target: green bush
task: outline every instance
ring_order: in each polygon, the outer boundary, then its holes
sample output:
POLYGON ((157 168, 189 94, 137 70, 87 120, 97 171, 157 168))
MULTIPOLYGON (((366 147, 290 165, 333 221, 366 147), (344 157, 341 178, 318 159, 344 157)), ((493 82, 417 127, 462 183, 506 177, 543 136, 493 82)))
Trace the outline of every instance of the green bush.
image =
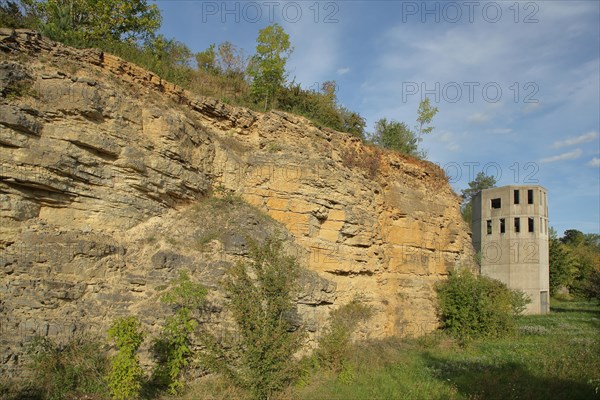
POLYGON ((318 349, 316 353, 320 365, 324 366, 333 370, 343 376, 350 374, 351 369, 347 364, 352 352, 351 337, 360 322, 364 321, 372 315, 372 309, 361 302, 359 298, 354 300, 332 312, 329 317, 330 323, 328 327, 318 341, 318 349))
POLYGON ((31 373, 30 385, 31 392, 37 393, 36 398, 51 400, 58 400, 74 394, 106 394, 107 388, 104 379, 108 364, 106 351, 98 340, 85 337, 77 337, 64 344, 57 343, 45 337, 36 337, 28 348, 29 362, 27 366, 31 373))
POLYGON ((192 354, 191 341, 191 336, 199 324, 192 316, 193 312, 199 309, 204 303, 207 291, 204 287, 191 281, 189 277, 185 272, 181 272, 179 278, 173 282, 173 287, 161 296, 161 301, 176 308, 175 314, 167 318, 161 337, 154 344, 154 351, 158 361, 154 376, 156 383, 162 386, 168 386, 170 394, 175 394, 184 388, 184 382, 181 378, 181 374, 188 365, 188 361, 192 354))
POLYGON ((302 329, 292 327, 290 319, 294 306, 293 292, 300 268, 294 258, 283 254, 281 240, 271 238, 263 245, 251 243, 250 260, 232 267, 225 283, 225 289, 230 301, 228 307, 237 326, 236 338, 229 343, 218 340, 207 332, 205 336, 207 348, 204 354, 204 361, 208 367, 227 376, 238 386, 252 393, 254 398, 265 399, 270 398, 272 394, 282 389, 296 378, 297 363, 292 356, 300 349, 304 335, 302 329))
POLYGON ((141 393, 144 375, 136 353, 144 339, 144 334, 141 330, 141 324, 137 318, 133 316, 116 319, 108 332, 110 338, 112 338, 118 348, 118 352, 111 360, 111 365, 108 377, 108 384, 113 398, 119 400, 139 399, 141 393))
POLYGON ((325 83, 321 91, 302 89, 300 85, 293 82, 289 85, 280 87, 277 93, 277 100, 275 108, 307 117, 309 119, 318 126, 324 126, 339 131, 349 133, 362 139, 365 139, 365 132, 366 122, 363 117, 359 114, 339 105, 336 98, 335 93, 337 89, 335 82, 331 81, 325 83))
POLYGON ((513 332, 515 328, 516 317, 522 312, 529 301, 523 292, 510 290, 504 283, 484 276, 476 276, 468 270, 457 270, 450 273, 447 281, 442 282, 437 286, 439 310, 444 329, 454 336, 463 341, 481 337, 500 337, 513 332))

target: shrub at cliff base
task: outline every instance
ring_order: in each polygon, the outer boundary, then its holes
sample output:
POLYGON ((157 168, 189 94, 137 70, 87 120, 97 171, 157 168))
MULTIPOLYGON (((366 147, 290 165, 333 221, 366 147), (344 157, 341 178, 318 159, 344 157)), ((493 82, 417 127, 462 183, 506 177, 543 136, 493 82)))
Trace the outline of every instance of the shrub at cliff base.
POLYGON ((225 291, 230 300, 228 307, 238 328, 237 337, 219 341, 208 332, 204 336, 207 348, 202 355, 205 365, 229 378, 235 385, 248 391, 257 399, 268 399, 291 383, 297 375, 297 363, 293 356, 301 347, 304 336, 303 329, 292 326, 291 317, 294 311, 294 291, 300 268, 295 258, 283 254, 283 241, 272 237, 263 244, 251 244, 250 260, 246 262, 239 263, 229 271, 225 284, 225 291))
POLYGON ((116 319, 108 332, 109 337, 113 339, 119 352, 111 359, 111 364, 110 371, 108 375, 108 383, 113 399, 119 400, 139 399, 144 378, 144 373, 140 365, 137 352, 144 339, 144 334, 141 330, 141 324, 139 320, 133 316, 116 319))
POLYGON ((451 272, 447 281, 441 282, 437 287, 439 311, 444 329, 457 338, 463 341, 485 337, 500 337, 512 333, 515 328, 516 319, 525 308, 526 304, 530 301, 523 292, 511 290, 502 282, 483 276, 477 276, 467 270, 457 270, 451 272))

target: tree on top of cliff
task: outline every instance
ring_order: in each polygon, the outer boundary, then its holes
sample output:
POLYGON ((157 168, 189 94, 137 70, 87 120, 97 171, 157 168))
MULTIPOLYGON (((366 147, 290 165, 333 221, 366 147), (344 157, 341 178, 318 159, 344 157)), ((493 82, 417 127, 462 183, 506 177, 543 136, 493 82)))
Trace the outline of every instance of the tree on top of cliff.
POLYGON ((281 26, 276 23, 260 30, 257 40, 256 54, 252 57, 248 71, 252 79, 251 92, 258 104, 264 102, 265 111, 273 103, 277 90, 284 85, 286 80, 285 73, 285 67, 287 60, 293 49, 291 46, 288 35, 281 26))
POLYGON ((161 24, 161 16, 157 5, 148 5, 146 0, 45 0, 41 1, 31 0, 20 0, 20 4, 26 15, 35 15, 37 19, 37 27, 45 34, 53 39, 76 45, 91 45, 104 41, 131 41, 146 40, 152 37, 161 24))
POLYGON ((463 219, 471 226, 472 209, 471 201, 474 196, 482 190, 492 188, 496 186, 496 180, 494 176, 488 176, 483 172, 479 172, 476 176, 474 180, 468 183, 469 187, 470 188, 464 189, 461 191, 463 199, 463 203, 461 207, 461 212, 463 219))
POLYGON ((417 141, 420 141, 423 134, 427 134, 433 132, 434 126, 430 125, 434 116, 438 113, 438 107, 431 107, 430 101, 428 97, 420 102, 418 110, 417 124, 415 127, 416 132, 418 133, 418 137, 417 141))
POLYGON ((388 121, 386 117, 377 121, 375 125, 375 132, 371 138, 373 143, 382 147, 417 157, 422 158, 426 158, 426 152, 417 148, 423 134, 427 134, 433 131, 434 127, 430 125, 434 116, 438 113, 438 108, 431 105, 428 97, 420 102, 417 112, 417 123, 415 127, 415 132, 411 130, 406 123, 392 120, 388 121))
POLYGON ((387 149, 395 150, 404 154, 415 155, 417 154, 417 139, 415 135, 405 123, 392 120, 388 121, 387 118, 382 118, 375 123, 375 132, 373 136, 373 141, 374 143, 387 149))

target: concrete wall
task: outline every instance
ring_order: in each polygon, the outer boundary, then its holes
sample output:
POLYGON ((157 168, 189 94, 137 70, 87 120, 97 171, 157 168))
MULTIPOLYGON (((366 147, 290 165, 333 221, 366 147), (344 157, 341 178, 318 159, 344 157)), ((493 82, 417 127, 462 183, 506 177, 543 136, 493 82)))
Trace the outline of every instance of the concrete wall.
POLYGON ((481 273, 506 283, 510 288, 523 290, 532 300, 525 312, 530 315, 549 312, 549 263, 547 190, 540 186, 523 186, 512 185, 484 190, 473 198, 473 213, 472 218, 473 234, 472 238, 475 249, 481 257, 481 273), (518 192, 518 198, 514 192, 518 192))

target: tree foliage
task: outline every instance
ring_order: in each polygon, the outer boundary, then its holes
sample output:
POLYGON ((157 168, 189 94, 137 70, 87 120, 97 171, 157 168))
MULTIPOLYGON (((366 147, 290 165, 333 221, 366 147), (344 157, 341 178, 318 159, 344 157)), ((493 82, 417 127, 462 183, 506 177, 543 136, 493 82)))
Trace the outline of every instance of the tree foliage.
POLYGON ((584 289, 584 293, 588 299, 594 299, 600 302, 600 268, 595 268, 589 274, 587 283, 584 289))
POLYGON ((287 60, 293 49, 289 40, 289 36, 279 24, 273 24, 260 30, 257 40, 256 54, 252 57, 248 72, 252 79, 251 92, 257 103, 264 103, 264 109, 266 110, 273 104, 277 90, 284 86, 286 78, 285 75, 285 68, 287 60))
POLYGON ((216 55, 216 59, 217 67, 221 73, 228 77, 232 77, 236 76, 243 77, 247 66, 247 61, 245 56, 243 50, 228 41, 226 41, 218 45, 216 55))
POLYGON ((586 240, 586 236, 580 231, 575 229, 569 229, 564 232, 563 237, 559 240, 563 243, 568 245, 572 247, 578 247, 585 244, 586 240))
MULTIPOLYGON (((558 240, 563 244, 570 257, 571 272, 572 276, 566 287, 570 293, 580 296, 586 296, 590 298, 597 298, 596 285, 596 279, 600 269, 600 235, 596 234, 585 234, 579 230, 569 229, 564 232, 564 236, 558 240)), ((550 252, 552 269, 552 261, 557 262, 556 254, 552 259, 553 253, 550 252)))
POLYGON ((550 227, 549 234, 549 285, 551 295, 555 295, 561 289, 570 287, 572 284, 577 272, 577 268, 573 257, 570 250, 562 241, 558 239, 555 231, 550 227))
POLYGON ((375 122, 375 131, 371 136, 371 141, 376 145, 405 154, 420 158, 425 158, 427 153, 423 150, 419 150, 419 144, 422 139, 421 136, 433 131, 434 127, 430 125, 434 117, 438 111, 437 107, 432 107, 428 98, 425 98, 419 105, 417 112, 417 123, 414 131, 410 129, 406 123, 393 120, 388 121, 388 118, 382 118, 375 122))
POLYGON ((388 121, 387 118, 382 118, 375 123, 375 132, 372 139, 374 143, 384 148, 397 151, 404 154, 417 155, 418 143, 417 139, 415 135, 404 122, 399 122, 392 120, 388 121))
POLYGON ((141 330, 141 324, 139 320, 133 316, 116 319, 108 332, 109 337, 113 339, 119 352, 111 359, 110 371, 108 375, 108 384, 113 398, 117 400, 126 400, 139 398, 141 393, 144 374, 137 355, 137 352, 144 339, 145 335, 141 330))
POLYGON ((341 118, 341 126, 340 131, 349 133, 359 138, 364 140, 365 136, 366 120, 358 113, 350 110, 344 107, 337 108, 341 118))
POLYGON ((64 41, 70 44, 90 46, 105 41, 144 41, 152 38, 161 24, 161 16, 158 8, 155 4, 149 5, 146 0, 46 0, 42 1, 22 0, 24 7, 29 13, 37 16, 39 26, 43 33, 56 40, 64 41))
POLYGON ((488 176, 483 172, 479 172, 476 176, 474 180, 468 183, 469 187, 461 191, 463 200, 461 207, 461 213, 463 220, 471 226, 472 220, 472 198, 478 193, 483 190, 495 187, 497 182, 494 176, 488 176))
POLYGON ((418 141, 420 141, 423 134, 428 134, 433 131, 434 127, 430 125, 433 119, 438 111, 438 107, 431 107, 430 101, 428 97, 420 102, 418 110, 417 124, 415 129, 418 134, 418 141))
POLYGON ((357 113, 337 104, 337 83, 334 81, 327 81, 321 87, 320 91, 303 89, 300 85, 293 82, 279 89, 277 94, 276 103, 277 108, 281 110, 291 112, 305 116, 310 119, 318 125, 327 127, 342 132, 346 132, 362 139, 365 139, 365 132, 366 122, 364 118, 357 113))
POLYGON ((205 361, 209 367, 224 374, 232 379, 234 383, 252 392, 255 398, 262 399, 270 398, 271 394, 281 389, 294 378, 295 363, 293 359, 294 353, 300 349, 303 338, 303 329, 293 329, 290 319, 294 308, 293 293, 300 268, 295 259, 283 254, 282 241, 275 239, 268 239, 264 245, 252 244, 249 262, 239 263, 230 270, 225 285, 225 289, 230 301, 228 307, 237 326, 237 338, 232 338, 230 343, 224 343, 207 333, 205 337, 207 342, 205 361))
POLYGON ((215 48, 215 44, 213 42, 208 48, 203 51, 196 53, 195 57, 197 64, 198 69, 207 72, 214 74, 219 72, 219 69, 217 65, 216 52, 215 48))
POLYGON ((511 333, 515 327, 516 317, 521 314, 529 300, 523 292, 511 290, 502 282, 485 276, 477 276, 467 270, 451 271, 447 281, 442 282, 437 286, 439 310, 444 329, 454 336, 463 341, 481 337, 499 337, 511 333))
POLYGON ((472 198, 482 190, 492 188, 496 186, 496 180, 494 176, 488 176, 483 172, 479 172, 476 176, 474 180, 468 183, 468 188, 461 191, 464 202, 471 202, 472 198))
POLYGON ((175 394, 184 388, 184 382, 181 376, 187 366, 192 355, 192 335, 199 323, 192 315, 204 304, 207 292, 204 287, 191 281, 187 273, 181 272, 178 278, 172 283, 172 287, 160 297, 161 302, 173 306, 176 314, 167 317, 161 336, 155 342, 153 348, 158 361, 154 376, 156 383, 162 386, 167 386, 170 393, 175 394))

